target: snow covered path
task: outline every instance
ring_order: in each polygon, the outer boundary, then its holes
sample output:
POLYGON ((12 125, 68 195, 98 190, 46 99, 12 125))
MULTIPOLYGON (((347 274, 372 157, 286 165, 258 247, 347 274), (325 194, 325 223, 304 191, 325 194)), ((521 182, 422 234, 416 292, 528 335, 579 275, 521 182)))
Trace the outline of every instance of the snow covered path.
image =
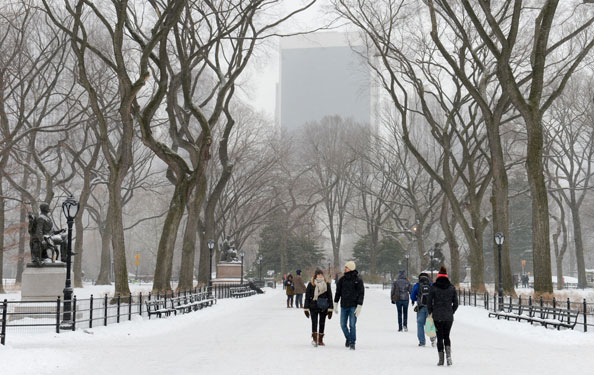
POLYGON ((409 333, 396 333, 396 309, 389 301, 389 290, 367 289, 365 301, 357 327, 358 339, 356 352, 346 349, 337 316, 326 322, 326 347, 313 348, 310 343, 310 322, 300 309, 286 309, 282 289, 268 290, 266 294, 237 300, 220 300, 217 306, 194 313, 165 319, 144 320, 139 318, 119 325, 94 328, 91 334, 80 331, 55 335, 50 333, 7 336, 7 347, 0 347, 0 369, 7 374, 136 374, 218 374, 222 375, 259 374, 304 374, 321 371, 337 374, 413 374, 443 371, 459 374, 496 374, 521 372, 528 374, 594 373, 594 365, 591 357, 594 346, 594 334, 569 331, 553 331, 523 323, 507 322, 488 318, 485 309, 462 306, 456 314, 452 334, 453 368, 436 368, 437 357, 436 348, 417 346, 415 313, 409 310, 409 333), (70 358, 64 364, 62 358, 70 358))

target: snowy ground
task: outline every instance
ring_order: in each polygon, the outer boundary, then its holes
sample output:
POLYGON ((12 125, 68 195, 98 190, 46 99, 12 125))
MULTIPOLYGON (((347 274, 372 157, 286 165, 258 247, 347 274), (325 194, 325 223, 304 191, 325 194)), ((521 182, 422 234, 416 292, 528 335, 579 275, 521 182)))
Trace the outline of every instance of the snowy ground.
POLYGON ((455 317, 452 335, 453 368, 436 369, 437 355, 435 348, 417 346, 415 314, 411 311, 410 332, 400 333, 396 332, 396 309, 389 301, 389 291, 372 288, 366 290, 366 299, 359 319, 357 351, 345 349, 338 316, 327 322, 325 342, 327 347, 314 348, 310 344, 310 322, 299 309, 286 309, 282 289, 266 289, 266 294, 242 299, 222 300, 214 307, 194 313, 166 319, 145 320, 138 317, 131 322, 72 333, 13 335, 7 337, 7 347, 0 347, 0 367, 5 374, 141 374, 146 375, 161 374, 304 374, 321 371, 333 374, 369 374, 426 373, 430 371, 443 371, 458 374, 496 374, 521 372, 529 374, 593 373, 591 354, 594 343, 594 333, 549 330, 528 324, 488 319, 485 309, 461 306, 455 317))

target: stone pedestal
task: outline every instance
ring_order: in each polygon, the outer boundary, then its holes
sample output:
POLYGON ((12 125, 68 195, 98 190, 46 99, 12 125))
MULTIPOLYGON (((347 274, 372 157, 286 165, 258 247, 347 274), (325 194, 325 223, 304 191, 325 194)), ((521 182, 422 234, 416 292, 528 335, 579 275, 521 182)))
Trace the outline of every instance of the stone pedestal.
POLYGON ((241 279, 241 263, 229 262, 218 262, 216 269, 217 270, 215 279, 213 279, 213 285, 220 285, 232 283, 232 284, 239 283, 241 279))
POLYGON ((22 301, 31 300, 55 299, 59 296, 62 296, 65 285, 66 275, 66 264, 62 263, 53 263, 37 267, 32 264, 28 264, 22 275, 21 298, 22 301))

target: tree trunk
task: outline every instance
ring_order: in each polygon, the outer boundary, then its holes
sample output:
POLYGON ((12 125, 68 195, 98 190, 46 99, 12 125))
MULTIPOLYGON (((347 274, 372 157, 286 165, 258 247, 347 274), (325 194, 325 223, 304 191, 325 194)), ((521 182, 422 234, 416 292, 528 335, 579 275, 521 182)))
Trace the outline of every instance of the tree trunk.
POLYGON ((579 213, 579 207, 575 201, 575 200, 572 196, 572 201, 570 207, 571 212, 572 216, 574 239, 576 258, 577 264, 578 284, 578 288, 587 288, 587 281, 585 269, 584 252, 582 237, 581 221, 579 213))
MULTIPOLYGON (((529 184, 532 200, 532 229, 533 251, 534 279, 534 291, 536 296, 544 294, 549 294, 553 292, 552 281, 550 245, 548 195, 544 177, 543 156, 543 137, 541 120, 536 118, 528 119, 525 118, 528 135, 527 155, 526 166, 529 184)), ((532 117, 539 117, 536 114, 532 117)))
POLYGON ((459 245, 456 239, 455 232, 455 219, 453 216, 451 219, 452 224, 450 224, 450 220, 448 207, 448 200, 443 198, 442 208, 440 216, 440 223, 450 250, 450 259, 451 263, 449 276, 452 283, 456 286, 458 286, 460 282, 460 262, 459 245))
POLYGON ((178 229, 185 210, 190 184, 189 180, 183 177, 179 177, 172 197, 170 203, 168 212, 163 227, 158 249, 154 277, 153 292, 157 293, 171 290, 171 286, 170 281, 172 272, 173 258, 178 229))
MULTIPOLYGON (((197 233, 199 229, 199 220, 200 210, 202 206, 204 196, 200 193, 198 188, 195 188, 195 193, 189 204, 187 221, 183 241, 180 272, 180 278, 178 286, 178 290, 188 290, 193 287, 194 271, 197 233)), ((202 242, 202 238, 200 238, 200 243, 202 242)), ((198 249, 202 249, 200 245, 198 249)))
POLYGON ((370 230, 370 271, 371 275, 377 275, 377 258, 378 236, 378 227, 374 225, 374 228, 370 230))
MULTIPOLYGON (((2 184, 4 180, 0 174, 0 292, 1 294, 5 293, 4 289, 3 280, 4 253, 5 249, 4 248, 5 226, 5 201, 4 197, 2 184)), ((3 166, 7 163, 2 163, 3 166)))
POLYGON ((281 275, 286 275, 288 267, 287 266, 287 253, 289 229, 288 222, 288 214, 284 214, 282 220, 281 232, 280 251, 280 259, 281 275))
POLYGON ((104 223, 97 223, 104 228, 100 229, 101 239, 101 250, 100 269, 98 277, 96 281, 96 285, 110 285, 111 283, 111 222, 111 208, 112 207, 108 206, 108 210, 104 223))
MULTIPOLYGON (((82 259, 84 247, 83 244, 84 231, 83 218, 83 211, 86 204, 86 198, 85 201, 81 206, 82 210, 81 211, 79 207, 79 211, 74 223, 75 225, 76 240, 74 243, 74 247, 73 252, 77 254, 74 257, 74 287, 81 288, 83 287, 82 280, 82 259)), ((81 203, 83 200, 81 198, 81 203)))
POLYGON ((114 295, 129 296, 130 292, 128 281, 128 276, 126 260, 125 245, 125 240, 123 222, 123 201, 121 193, 121 187, 123 178, 118 178, 118 174, 112 172, 110 175, 109 187, 110 203, 112 215, 111 225, 112 233, 112 240, 114 263, 114 268, 115 288, 114 295))
POLYGON ((21 205, 19 219, 19 234, 18 251, 17 270, 15 284, 20 285, 22 281, 22 275, 24 270, 25 260, 25 246, 27 234, 28 233, 26 229, 27 225, 27 213, 26 208, 24 202, 24 197, 25 196, 21 195, 21 205))

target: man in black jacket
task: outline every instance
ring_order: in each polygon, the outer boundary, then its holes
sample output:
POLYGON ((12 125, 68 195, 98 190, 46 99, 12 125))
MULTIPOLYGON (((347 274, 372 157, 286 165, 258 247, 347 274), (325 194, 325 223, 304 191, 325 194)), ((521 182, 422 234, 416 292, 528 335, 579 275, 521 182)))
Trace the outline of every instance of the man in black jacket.
POLYGON ((362 307, 364 296, 364 286, 363 281, 359 276, 356 270, 356 265, 352 260, 346 263, 344 270, 344 276, 337 281, 335 300, 335 309, 340 299, 341 313, 341 327, 345 336, 346 340, 345 346, 350 348, 351 350, 355 350, 356 334, 356 322, 362 307), (349 327, 347 327, 347 319, 349 323, 349 327))

